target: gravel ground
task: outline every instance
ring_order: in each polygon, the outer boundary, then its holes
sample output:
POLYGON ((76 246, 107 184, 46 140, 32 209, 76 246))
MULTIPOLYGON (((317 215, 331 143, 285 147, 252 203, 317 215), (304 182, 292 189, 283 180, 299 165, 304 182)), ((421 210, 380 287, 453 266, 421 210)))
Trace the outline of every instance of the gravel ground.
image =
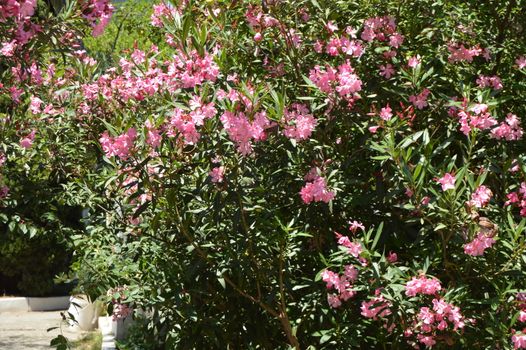
MULTIPOLYGON (((47 333, 48 328, 60 326, 61 322, 60 311, 54 311, 52 312, 8 312, 0 313, 0 349, 5 350, 30 350, 50 349, 50 341, 61 332, 59 328, 47 333)), ((62 325, 62 333, 68 340, 75 340, 81 338, 83 334, 72 330, 66 325, 62 325)))

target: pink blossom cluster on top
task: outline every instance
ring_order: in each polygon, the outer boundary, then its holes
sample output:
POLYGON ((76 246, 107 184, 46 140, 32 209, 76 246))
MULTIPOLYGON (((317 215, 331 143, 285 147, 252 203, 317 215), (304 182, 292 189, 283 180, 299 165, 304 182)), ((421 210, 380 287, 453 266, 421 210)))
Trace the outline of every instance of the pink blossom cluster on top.
POLYGON ((33 0, 18 1, 16 0, 4 0, 0 5, 0 23, 9 21, 13 25, 4 32, 0 33, 5 37, 0 37, 0 40, 6 40, 0 43, 0 55, 18 60, 23 56, 16 53, 34 37, 38 33, 42 31, 42 27, 39 25, 32 22, 31 19, 35 12, 37 1, 33 0))
POLYGON ((479 256, 483 255, 486 249, 491 248, 496 241, 491 237, 483 232, 479 232, 475 238, 471 242, 464 245, 464 252, 469 255, 474 256, 479 256))
POLYGON ((115 137, 110 137, 107 131, 102 134, 99 140, 104 151, 107 157, 118 156, 120 159, 124 160, 128 159, 133 148, 134 144, 137 134, 135 128, 129 128, 125 133, 115 137))
POLYGON ((329 305, 334 308, 341 307, 342 301, 346 301, 354 296, 356 293, 352 288, 352 283, 355 282, 358 276, 358 271, 355 266, 349 265, 345 265, 344 269, 344 273, 340 275, 327 269, 322 272, 322 279, 326 284, 327 289, 329 290, 333 288, 338 292, 335 294, 328 293, 327 297, 329 305))
MULTIPOLYGON (((153 57, 147 58, 145 53, 139 50, 134 50, 130 61, 122 57, 119 63, 120 73, 115 68, 111 68, 94 83, 81 85, 83 95, 89 101, 95 101, 100 94, 105 100, 121 100, 125 102, 131 100, 141 101, 150 96, 161 93, 174 93, 181 88, 193 88, 208 82, 215 82, 220 71, 214 60, 214 56, 206 53, 202 57, 195 51, 191 51, 188 55, 182 52, 178 52, 171 61, 160 63, 153 57), (133 69, 136 65, 146 65, 143 70, 133 69)), ((157 54, 157 48, 153 45, 149 53, 157 54)))
POLYGON ((417 277, 412 277, 412 279, 406 283, 405 288, 405 294, 410 297, 414 297, 418 294, 430 295, 434 295, 442 289, 441 284, 439 280, 434 278, 428 278, 423 275, 417 277))
POLYGON ((520 215, 524 217, 526 217, 526 182, 522 182, 518 191, 510 192, 507 196, 508 200, 505 202, 505 206, 512 205, 512 204, 517 207, 520 208, 520 215))
POLYGON ((331 21, 329 21, 326 26, 327 30, 331 36, 324 42, 323 40, 317 40, 314 45, 314 50, 318 53, 325 53, 331 56, 345 55, 360 58, 364 51, 364 48, 362 42, 356 38, 356 31, 353 27, 347 26, 341 35, 337 35, 338 27, 331 21))
POLYGON ((299 141, 309 139, 317 123, 316 119, 309 112, 308 108, 303 104, 295 103, 284 110, 282 121, 285 124, 283 134, 287 137, 299 141))
POLYGON ((433 308, 425 307, 421 307, 411 327, 407 328, 404 332, 404 336, 408 338, 415 337, 418 342, 428 347, 433 347, 437 343, 439 332, 456 331, 464 328, 466 323, 472 320, 468 320, 460 313, 460 308, 451 304, 440 298, 436 298, 432 300, 433 308))

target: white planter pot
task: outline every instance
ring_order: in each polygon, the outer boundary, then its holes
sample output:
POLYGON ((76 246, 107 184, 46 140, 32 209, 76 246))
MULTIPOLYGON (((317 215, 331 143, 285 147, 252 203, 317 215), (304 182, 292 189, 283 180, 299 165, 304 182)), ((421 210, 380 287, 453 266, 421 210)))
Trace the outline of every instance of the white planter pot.
POLYGON ((72 314, 76 322, 70 322, 70 326, 80 329, 84 331, 89 331, 93 330, 97 321, 98 313, 96 309, 96 305, 90 301, 89 301, 87 297, 81 297, 75 296, 70 298, 70 306, 68 312, 72 314))
POLYGON ((29 297, 28 302, 30 311, 50 311, 63 310, 67 310, 70 304, 70 296, 60 296, 58 297, 29 297))

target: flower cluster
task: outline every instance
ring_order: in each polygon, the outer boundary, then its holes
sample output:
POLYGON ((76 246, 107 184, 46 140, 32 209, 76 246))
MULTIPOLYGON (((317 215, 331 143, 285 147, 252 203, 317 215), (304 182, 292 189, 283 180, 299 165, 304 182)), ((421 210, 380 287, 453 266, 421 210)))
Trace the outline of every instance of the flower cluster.
POLYGON ((412 279, 406 283, 405 288, 405 294, 410 297, 414 297, 418 294, 430 295, 434 295, 442 289, 440 281, 434 278, 428 278, 422 275, 418 277, 412 277, 412 279))
POLYGON ((271 127, 273 124, 267 117, 264 111, 256 113, 252 121, 251 122, 243 112, 233 113, 235 112, 226 111, 221 115, 220 119, 231 140, 236 143, 239 152, 244 155, 248 155, 252 153, 253 150, 251 141, 260 141, 266 138, 265 130, 271 127))
POLYGON ((354 257, 356 258, 360 258, 360 254, 362 253, 362 247, 360 243, 351 241, 348 236, 344 236, 336 232, 335 231, 335 235, 337 239, 337 243, 341 246, 346 248, 348 253, 354 257))
POLYGON ((483 232, 479 232, 475 238, 469 243, 464 246, 464 252, 469 255, 474 256, 480 256, 484 254, 485 250, 492 247, 495 242, 494 238, 483 232))
POLYGON ((376 17, 370 18, 364 21, 363 31, 360 36, 362 40, 369 42, 376 40, 383 42, 388 42, 391 47, 397 48, 403 43, 404 37, 400 33, 396 32, 396 23, 393 17, 389 16, 385 16, 381 17, 376 17))
POLYGON ((309 112, 308 108, 303 104, 295 103, 290 107, 285 110, 283 116, 282 121, 285 125, 283 133, 286 137, 299 141, 308 139, 311 135, 317 123, 316 119, 309 112))
POLYGON ((472 62, 474 57, 481 55, 483 51, 478 45, 470 48, 466 48, 463 44, 454 43, 450 43, 447 48, 450 53, 448 60, 451 63, 455 63, 464 61, 468 62, 472 62))
POLYGON ((512 205, 512 204, 517 207, 520 208, 520 215, 524 217, 526 217, 526 182, 522 182, 518 191, 510 192, 507 196, 508 200, 505 202, 505 206, 512 205))
POLYGON ((522 138, 523 134, 523 130, 520 125, 520 121, 516 115, 509 113, 506 118, 504 122, 501 122, 498 126, 491 130, 490 138, 500 139, 504 139, 510 141, 518 140, 522 138))
POLYGON ((406 337, 415 337, 418 342, 429 347, 433 347, 437 342, 440 332, 455 331, 464 328, 467 321, 464 316, 460 312, 460 308, 451 304, 440 298, 436 298, 432 300, 432 308, 426 307, 421 307, 412 326, 408 328, 403 332, 406 337))
POLYGON ((201 100, 198 96, 194 96, 190 102, 191 111, 187 112, 180 108, 176 108, 166 128, 168 137, 174 137, 179 133, 186 144, 194 144, 199 140, 200 136, 199 132, 197 131, 197 127, 203 125, 205 119, 213 118, 217 112, 212 102, 207 104, 201 102, 201 100))
POLYGON ((357 93, 362 89, 362 82, 358 76, 354 72, 354 70, 348 61, 335 69, 335 68, 328 66, 324 69, 317 65, 309 72, 309 79, 323 92, 334 96, 337 92, 339 96, 345 99, 351 106, 358 97, 357 93))
POLYGON ((428 106, 428 104, 427 99, 431 91, 426 88, 424 88, 421 93, 417 95, 413 95, 409 96, 409 102, 410 102, 417 108, 421 110, 428 106))
POLYGON ((493 194, 491 190, 487 187, 483 185, 481 185, 472 193, 471 198, 471 199, 467 204, 472 207, 481 208, 485 207, 489 202, 493 194))
POLYGON ((112 317, 113 321, 121 320, 127 317, 132 314, 133 310, 126 302, 128 289, 126 285, 113 288, 108 290, 107 295, 110 298, 113 305, 113 310, 112 317))
POLYGON ((440 184, 443 192, 451 189, 455 189, 455 176, 449 173, 445 173, 442 177, 436 180, 436 182, 440 184))
POLYGON ((492 117, 488 111, 488 105, 484 104, 476 104, 469 109, 463 108, 459 110, 453 109, 450 110, 450 115, 456 115, 459 119, 460 127, 460 131, 467 135, 474 129, 482 130, 486 130, 491 128, 497 124, 497 121, 492 117))
POLYGON ((346 265, 344 268, 344 273, 340 275, 327 269, 322 272, 322 279, 326 284, 327 289, 329 290, 333 288, 336 290, 337 294, 332 294, 328 293, 327 297, 329 305, 334 308, 341 306, 342 301, 346 301, 354 296, 356 293, 352 288, 352 283, 355 282, 358 276, 358 270, 354 266, 350 265, 346 265))
POLYGON ((328 190, 325 178, 320 176, 316 176, 315 178, 309 180, 304 187, 303 186, 300 192, 300 195, 304 203, 308 204, 312 202, 323 202, 327 203, 333 199, 334 199, 335 195, 333 191, 328 190))
POLYGON ((499 90, 503 88, 502 82, 500 78, 497 76, 488 76, 480 75, 476 81, 476 82, 480 88, 484 88, 489 87, 494 89, 495 90, 499 90))
POLYGON ((120 159, 124 160, 128 159, 133 148, 134 144, 137 134, 135 128, 129 128, 125 133, 115 137, 110 137, 107 131, 102 134, 99 140, 103 150, 107 157, 118 156, 120 159))

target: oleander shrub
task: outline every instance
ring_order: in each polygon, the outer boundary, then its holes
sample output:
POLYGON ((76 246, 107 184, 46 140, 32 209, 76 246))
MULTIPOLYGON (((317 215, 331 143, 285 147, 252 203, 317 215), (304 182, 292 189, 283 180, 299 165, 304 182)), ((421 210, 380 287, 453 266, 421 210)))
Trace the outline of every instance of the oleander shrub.
MULTIPOLYGON (((274 348, 526 348, 526 292, 524 283, 526 206, 525 149, 521 119, 526 113, 526 43, 524 39, 525 2, 520 0, 472 2, 431 0, 417 1, 188 1, 154 4, 148 40, 164 40, 147 47, 133 46, 111 67, 80 50, 67 54, 48 89, 32 89, 31 104, 19 104, 14 114, 30 113, 43 136, 38 144, 66 154, 65 180, 57 197, 67 206, 84 209, 83 228, 71 236, 75 249, 73 268, 83 292, 106 300, 115 320, 134 313, 142 315, 125 347, 177 349, 274 348), (69 157, 64 137, 76 145, 69 157)), ((42 69, 53 63, 42 60, 42 69)), ((42 156, 38 148, 27 148, 42 156)))

